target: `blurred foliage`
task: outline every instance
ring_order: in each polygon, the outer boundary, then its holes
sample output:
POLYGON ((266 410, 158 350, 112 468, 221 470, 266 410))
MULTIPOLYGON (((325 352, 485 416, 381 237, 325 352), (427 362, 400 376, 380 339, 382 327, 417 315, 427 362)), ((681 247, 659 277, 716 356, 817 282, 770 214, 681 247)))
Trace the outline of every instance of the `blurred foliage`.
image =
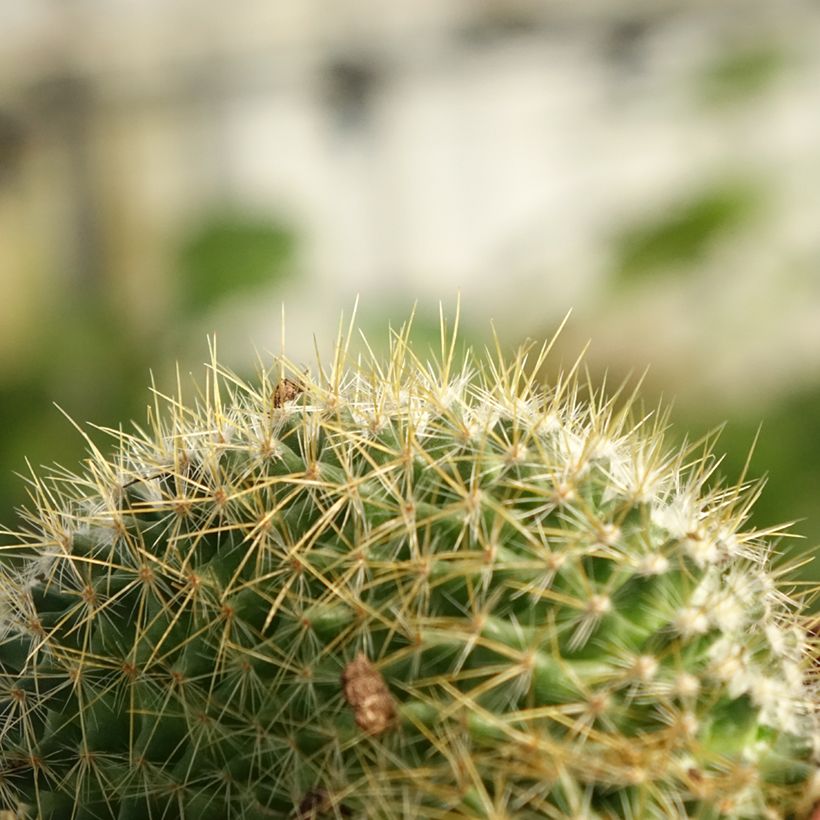
POLYGON ((144 396, 144 384, 148 375, 148 364, 141 350, 117 326, 113 316, 97 301, 80 303, 67 298, 61 308, 39 325, 40 335, 31 341, 28 366, 0 384, 0 404, 3 408, 3 425, 0 429, 0 522, 7 523, 13 519, 10 509, 25 501, 25 485, 11 470, 26 473, 26 459, 30 459, 34 468, 43 463, 75 464, 86 450, 84 442, 55 404, 80 422, 89 422, 105 425, 121 418, 120 414, 139 406, 138 397, 144 396), (134 379, 137 374, 143 377, 139 382, 134 379))
POLYGON ((677 203, 622 229, 613 241, 614 271, 618 284, 629 284, 655 275, 669 273, 688 273, 694 265, 706 255, 716 241, 744 225, 763 199, 763 192, 760 186, 747 181, 738 180, 714 184, 677 203))
POLYGON ((707 67, 697 81, 697 96, 705 103, 712 106, 722 106, 738 101, 744 101, 764 91, 779 75, 788 63, 788 55, 784 49, 775 43, 769 41, 747 45, 726 51, 707 67))
POLYGON ((0 383, 0 405, 3 411, 0 439, 0 522, 9 525, 16 520, 13 509, 27 502, 26 485, 15 473, 27 474, 26 459, 30 459, 33 467, 57 462, 71 468, 80 461, 88 445, 54 404, 59 404, 102 448, 108 447, 108 438, 90 428, 87 423, 128 428, 130 418, 144 421, 149 373, 170 366, 188 347, 192 333, 199 333, 198 320, 232 294, 278 283, 287 275, 298 238, 279 223, 233 213, 230 218, 207 216, 187 235, 181 237, 179 260, 173 273, 182 296, 174 313, 160 321, 161 332, 145 333, 122 319, 105 286, 113 280, 104 278, 87 287, 63 293, 54 312, 41 311, 37 325, 33 325, 26 364, 0 383))
POLYGON ((295 250, 295 234, 279 222, 263 217, 255 217, 234 213, 211 214, 198 225, 184 241, 179 256, 179 278, 178 282, 182 305, 188 311, 196 312, 211 308, 228 294, 248 291, 261 285, 270 285, 286 276, 295 250))

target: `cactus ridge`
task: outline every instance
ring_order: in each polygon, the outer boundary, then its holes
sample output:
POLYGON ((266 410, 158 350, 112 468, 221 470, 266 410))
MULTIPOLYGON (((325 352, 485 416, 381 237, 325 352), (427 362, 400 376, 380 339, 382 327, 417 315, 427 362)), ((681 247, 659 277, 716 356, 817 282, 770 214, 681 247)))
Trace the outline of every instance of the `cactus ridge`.
POLYGON ((667 411, 642 412, 634 394, 594 392, 573 367, 547 389, 536 380, 551 346, 527 345, 513 356, 457 354, 456 335, 442 324, 441 350, 430 363, 417 357, 409 341, 410 323, 392 334, 387 358, 350 355, 353 325, 340 331, 329 367, 318 358, 312 374, 281 356, 251 384, 220 366, 213 350, 204 385, 191 400, 154 391, 146 427, 107 431, 115 444, 109 457, 88 438, 89 458, 77 474, 60 468, 28 478, 32 504, 0 550, 0 809, 36 818, 553 818, 786 818, 808 812, 816 795, 816 649, 771 560, 783 528, 745 528, 761 482, 718 483, 712 438, 676 449, 666 441, 667 411))

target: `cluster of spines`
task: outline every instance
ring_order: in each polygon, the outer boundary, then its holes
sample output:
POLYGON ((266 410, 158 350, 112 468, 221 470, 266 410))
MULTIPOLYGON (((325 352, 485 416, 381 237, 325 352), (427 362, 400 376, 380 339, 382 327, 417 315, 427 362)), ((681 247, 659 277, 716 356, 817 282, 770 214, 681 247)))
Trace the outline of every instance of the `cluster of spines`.
POLYGON ((31 478, 33 508, 6 554, 0 615, 0 805, 45 817, 232 816, 507 817, 731 817, 785 816, 809 799, 815 718, 805 633, 769 571, 770 532, 741 530, 758 487, 708 488, 717 460, 693 447, 671 452, 664 441, 665 414, 635 414, 633 401, 583 391, 574 369, 547 392, 535 380, 549 347, 455 366, 455 338, 443 335, 440 363, 426 366, 413 355, 406 329, 394 335, 388 361, 346 366, 350 335, 338 339, 333 367, 312 377, 283 360, 251 386, 212 362, 205 388, 192 405, 156 392, 148 431, 110 431, 118 443, 112 459, 93 447, 84 473, 31 478))

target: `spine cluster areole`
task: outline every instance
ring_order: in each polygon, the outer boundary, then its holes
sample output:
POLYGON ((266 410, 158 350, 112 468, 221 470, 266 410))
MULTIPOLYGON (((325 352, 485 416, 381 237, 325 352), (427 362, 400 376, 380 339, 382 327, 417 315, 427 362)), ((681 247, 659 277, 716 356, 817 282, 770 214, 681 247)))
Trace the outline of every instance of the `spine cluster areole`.
POLYGON ((643 412, 634 395, 598 393, 579 378, 577 365, 546 388, 537 380, 550 346, 525 345, 515 356, 462 354, 442 320, 441 351, 427 360, 413 352, 409 324, 391 335, 388 355, 351 356, 352 325, 339 333, 331 362, 305 370, 282 357, 250 383, 221 367, 213 355, 204 385, 190 401, 155 391, 146 426, 103 430, 114 440, 110 456, 89 439, 89 457, 77 473, 59 468, 29 478, 31 504, 0 546, 0 815, 48 820, 107 818, 300 818, 579 818, 809 818, 818 795, 817 654, 805 617, 772 562, 781 527, 757 531, 747 525, 760 482, 720 483, 711 439, 677 448, 665 436, 668 412, 643 412))

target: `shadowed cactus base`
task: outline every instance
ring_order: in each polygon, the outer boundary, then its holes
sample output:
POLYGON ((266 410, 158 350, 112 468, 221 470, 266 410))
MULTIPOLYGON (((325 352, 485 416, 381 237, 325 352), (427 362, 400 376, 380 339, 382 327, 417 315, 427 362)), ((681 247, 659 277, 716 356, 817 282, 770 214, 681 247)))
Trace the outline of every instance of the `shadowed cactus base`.
POLYGON ((816 684, 807 632, 769 564, 776 532, 743 529, 759 485, 716 487, 708 444, 672 451, 664 441, 665 414, 639 414, 630 400, 610 400, 581 388, 571 372, 547 390, 535 381, 547 349, 529 348, 506 362, 499 356, 455 362, 454 341, 442 330, 442 349, 434 365, 416 360, 404 330, 394 335, 386 360, 346 365, 350 333, 340 334, 332 366, 307 374, 283 361, 249 385, 212 363, 205 386, 193 401, 156 395, 146 428, 119 433, 110 459, 92 447, 84 471, 30 478, 32 506, 0 552, 0 809, 31 818, 474 818, 779 818, 808 816, 816 795, 816 684))

